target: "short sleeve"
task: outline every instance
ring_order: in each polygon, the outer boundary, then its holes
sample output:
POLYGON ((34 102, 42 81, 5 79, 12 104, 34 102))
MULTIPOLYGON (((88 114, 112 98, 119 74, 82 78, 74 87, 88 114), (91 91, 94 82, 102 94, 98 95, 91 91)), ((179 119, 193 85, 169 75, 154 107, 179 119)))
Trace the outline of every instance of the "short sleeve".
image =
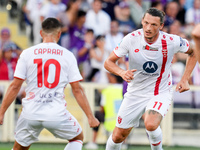
POLYGON ((123 39, 113 51, 117 57, 122 57, 126 55, 128 53, 130 44, 129 45, 130 41, 130 36, 128 35, 123 38, 123 39))
POLYGON ((22 52, 18 60, 15 71, 14 76, 15 78, 19 78, 25 80, 26 78, 26 74, 27 70, 26 66, 27 62, 25 60, 25 54, 26 53, 22 52))
POLYGON ((69 83, 70 83, 82 80, 83 79, 78 68, 77 62, 73 54, 71 56, 71 63, 69 64, 71 64, 69 69, 68 76, 69 83))
POLYGON ((185 39, 184 39, 179 36, 175 36, 175 53, 179 52, 183 52, 184 53, 188 51, 190 46, 188 41, 185 39))

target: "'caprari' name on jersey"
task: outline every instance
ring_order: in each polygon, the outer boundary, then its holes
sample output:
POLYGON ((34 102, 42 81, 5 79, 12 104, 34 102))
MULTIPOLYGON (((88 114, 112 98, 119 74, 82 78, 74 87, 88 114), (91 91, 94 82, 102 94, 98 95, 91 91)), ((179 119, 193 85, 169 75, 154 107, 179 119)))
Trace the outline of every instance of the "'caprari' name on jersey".
POLYGON ((62 57, 63 53, 63 50, 58 49, 54 49, 48 48, 49 49, 45 48, 38 48, 40 49, 35 49, 34 52, 35 55, 44 54, 50 54, 61 55, 62 57))

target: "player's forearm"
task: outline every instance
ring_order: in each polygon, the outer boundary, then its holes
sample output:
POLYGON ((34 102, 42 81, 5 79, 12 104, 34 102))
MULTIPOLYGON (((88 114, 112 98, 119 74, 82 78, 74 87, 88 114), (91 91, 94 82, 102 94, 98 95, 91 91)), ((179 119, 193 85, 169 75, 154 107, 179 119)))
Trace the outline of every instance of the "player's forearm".
POLYGON ((78 89, 80 90, 73 90, 73 93, 77 101, 77 102, 84 112, 86 114, 87 118, 93 117, 93 113, 92 112, 89 104, 84 92, 82 88, 78 89))
POLYGON ((189 55, 188 56, 186 63, 185 69, 184 73, 182 77, 182 80, 187 81, 189 81, 191 74, 195 66, 197 61, 195 57, 194 53, 193 53, 189 55))
POLYGON ((193 39, 195 43, 194 53, 196 58, 200 64, 200 38, 193 38, 193 39))
POLYGON ((107 59, 104 64, 105 69, 109 71, 109 72, 119 76, 121 76, 121 73, 124 71, 126 71, 121 68, 114 62, 108 59, 107 59))
POLYGON ((8 108, 15 99, 20 89, 21 88, 15 85, 16 84, 11 83, 3 99, 2 104, 0 110, 0 114, 4 114, 8 108))

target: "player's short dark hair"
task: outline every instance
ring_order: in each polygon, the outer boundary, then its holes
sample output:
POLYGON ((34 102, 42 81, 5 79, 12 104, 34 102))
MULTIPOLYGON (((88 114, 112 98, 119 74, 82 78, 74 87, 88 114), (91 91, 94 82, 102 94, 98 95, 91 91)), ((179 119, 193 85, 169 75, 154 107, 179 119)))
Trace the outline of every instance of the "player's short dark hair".
POLYGON ((60 28, 61 28, 61 23, 55 18, 49 18, 45 19, 42 23, 42 30, 47 33, 51 33, 56 30, 60 28))
POLYGON ((165 23, 164 22, 165 12, 162 11, 155 8, 149 8, 144 15, 143 19, 145 17, 146 13, 147 13, 153 16, 161 18, 160 19, 161 24, 165 23))

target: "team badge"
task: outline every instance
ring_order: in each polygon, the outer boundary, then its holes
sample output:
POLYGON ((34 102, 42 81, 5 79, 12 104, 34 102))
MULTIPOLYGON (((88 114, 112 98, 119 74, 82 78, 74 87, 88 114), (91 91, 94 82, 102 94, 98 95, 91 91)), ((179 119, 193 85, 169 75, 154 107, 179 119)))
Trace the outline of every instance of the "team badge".
POLYGON ((135 53, 139 52, 139 49, 135 49, 134 51, 135 53))
POLYGON ((121 124, 122 120, 122 119, 119 115, 118 119, 118 123, 121 124))

